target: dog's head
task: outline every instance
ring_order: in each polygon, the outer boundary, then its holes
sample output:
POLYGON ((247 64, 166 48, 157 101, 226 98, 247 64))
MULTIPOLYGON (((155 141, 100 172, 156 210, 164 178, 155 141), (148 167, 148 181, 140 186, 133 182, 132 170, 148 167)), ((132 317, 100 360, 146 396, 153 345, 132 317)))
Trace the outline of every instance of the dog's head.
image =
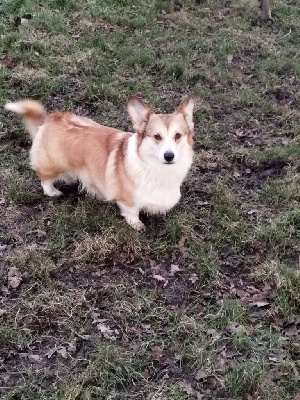
POLYGON ((128 112, 134 128, 138 135, 139 139, 139 145, 143 156, 153 158, 164 164, 175 164, 184 152, 182 150, 193 146, 193 130, 194 126, 193 121, 194 95, 189 95, 172 114, 156 114, 149 105, 139 98, 135 96, 131 96, 128 101, 128 112))

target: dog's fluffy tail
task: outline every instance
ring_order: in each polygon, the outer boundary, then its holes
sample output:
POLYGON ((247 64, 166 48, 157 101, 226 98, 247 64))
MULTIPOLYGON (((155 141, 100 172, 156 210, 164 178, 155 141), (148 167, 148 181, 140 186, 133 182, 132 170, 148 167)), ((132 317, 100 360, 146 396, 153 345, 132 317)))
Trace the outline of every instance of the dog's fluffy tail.
POLYGON ((7 103, 4 107, 6 109, 14 112, 23 116, 27 130, 28 130, 33 140, 39 128, 43 123, 45 119, 47 114, 43 106, 39 102, 32 100, 22 100, 17 102, 11 102, 7 103))

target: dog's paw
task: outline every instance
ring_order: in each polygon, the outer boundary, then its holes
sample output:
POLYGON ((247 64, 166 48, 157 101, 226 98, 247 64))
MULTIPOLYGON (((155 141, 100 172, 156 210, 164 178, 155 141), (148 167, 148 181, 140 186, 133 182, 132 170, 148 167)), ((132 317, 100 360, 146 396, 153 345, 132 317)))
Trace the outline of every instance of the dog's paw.
POLYGON ((54 187, 53 182, 52 180, 44 180, 46 181, 42 181, 41 184, 45 195, 52 197, 57 197, 62 195, 63 193, 56 188, 54 187))
POLYGON ((146 228, 144 224, 140 221, 136 222, 134 222, 130 223, 130 224, 134 230, 139 231, 137 232, 142 232, 146 230, 146 228))
POLYGON ((51 197, 58 197, 62 195, 63 194, 60 190, 56 189, 52 190, 51 192, 45 193, 47 195, 51 197))

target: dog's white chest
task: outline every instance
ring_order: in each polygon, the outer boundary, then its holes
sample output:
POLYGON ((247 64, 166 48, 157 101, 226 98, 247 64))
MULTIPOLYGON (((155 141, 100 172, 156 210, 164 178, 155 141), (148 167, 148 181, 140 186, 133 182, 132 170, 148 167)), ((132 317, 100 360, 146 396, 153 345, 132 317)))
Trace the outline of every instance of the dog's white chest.
POLYGON ((193 153, 192 149, 189 145, 183 148, 178 161, 173 164, 162 164, 157 158, 143 155, 142 160, 137 152, 136 136, 134 134, 129 143, 127 163, 128 172, 134 183, 135 189, 135 205, 139 210, 143 210, 152 214, 161 213, 165 213, 176 205, 181 198, 180 188, 183 181, 189 170, 192 163, 193 153))
POLYGON ((139 183, 137 187, 136 196, 136 202, 140 209, 153 214, 158 213, 165 213, 176 205, 180 199, 181 196, 180 189, 181 184, 187 173, 191 163, 191 159, 187 159, 184 163, 179 163, 175 165, 161 165, 157 164, 156 168, 152 166, 152 168, 142 172, 143 179, 139 179, 139 183))
POLYGON ((139 208, 143 210, 152 214, 161 213, 165 213, 176 205, 180 199, 181 196, 180 191, 180 182, 173 182, 173 185, 168 184, 166 180, 165 185, 160 184, 163 182, 148 181, 150 182, 143 182, 138 188, 136 195, 136 201, 139 206, 139 208))

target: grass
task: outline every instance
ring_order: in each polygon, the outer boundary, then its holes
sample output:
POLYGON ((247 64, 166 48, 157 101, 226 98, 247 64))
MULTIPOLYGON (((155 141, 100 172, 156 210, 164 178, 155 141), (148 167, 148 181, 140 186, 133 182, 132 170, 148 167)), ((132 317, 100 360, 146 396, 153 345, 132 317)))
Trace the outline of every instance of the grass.
POLYGON ((300 236, 299 191, 299 128, 300 106, 297 89, 299 81, 299 6, 294 2, 277 1, 274 7, 275 24, 269 25, 258 22, 256 3, 248 1, 208 2, 198 5, 193 0, 184 0, 182 10, 170 13, 165 1, 85 1, 47 0, 42 3, 34 0, 3 0, 0 5, 0 104, 25 97, 33 97, 43 102, 49 111, 67 109, 118 129, 132 130, 126 111, 126 99, 133 94, 141 95, 158 110, 172 112, 184 94, 194 92, 196 96, 195 129, 195 162, 183 187, 181 203, 164 217, 141 216, 148 229, 142 236, 126 226, 115 205, 102 203, 81 193, 75 187, 61 186, 66 195, 59 199, 44 198, 39 182, 28 164, 29 140, 19 117, 6 113, 1 113, 0 228, 1 277, 0 308, 0 396, 5 400, 172 399, 294 399, 299 392, 299 240, 300 236), (14 286, 14 267, 22 279, 14 286))

